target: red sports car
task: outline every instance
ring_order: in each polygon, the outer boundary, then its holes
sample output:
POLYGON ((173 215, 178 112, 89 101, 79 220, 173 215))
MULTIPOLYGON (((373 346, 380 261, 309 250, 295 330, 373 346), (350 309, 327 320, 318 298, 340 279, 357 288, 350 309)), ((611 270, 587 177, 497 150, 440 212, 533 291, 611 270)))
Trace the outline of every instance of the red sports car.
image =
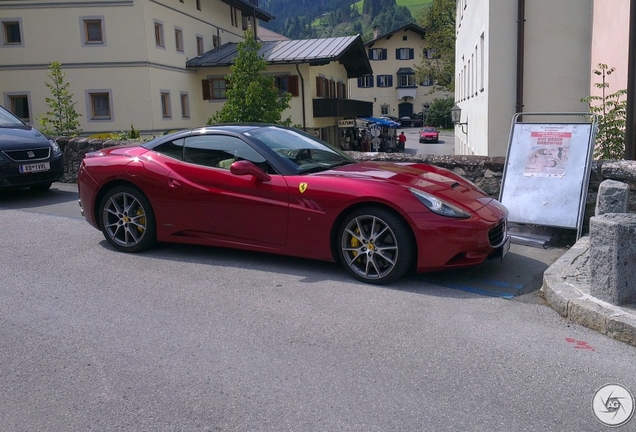
POLYGON ((424 127, 420 132, 419 143, 431 142, 435 143, 439 142, 439 131, 434 127, 424 127))
POLYGON ((395 281, 411 268, 419 272, 478 265, 488 257, 503 256, 509 247, 505 207, 465 179, 445 169, 418 163, 358 162, 342 152, 302 131, 275 125, 235 124, 180 131, 137 146, 114 147, 85 155, 79 171, 78 184, 81 210, 88 222, 100 230, 115 249, 126 252, 138 252, 150 247, 157 241, 228 247, 339 262, 356 278, 365 282, 379 284, 395 281))

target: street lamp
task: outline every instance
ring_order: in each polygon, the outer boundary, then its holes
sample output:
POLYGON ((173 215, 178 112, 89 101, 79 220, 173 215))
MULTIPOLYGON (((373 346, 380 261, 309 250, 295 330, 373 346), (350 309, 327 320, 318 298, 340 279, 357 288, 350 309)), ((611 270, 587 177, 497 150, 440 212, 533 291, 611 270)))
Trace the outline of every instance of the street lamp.
POLYGON ((467 121, 463 123, 460 122, 461 118, 461 109, 456 103, 450 110, 452 122, 456 125, 460 125, 462 129, 462 132, 467 135, 468 133, 468 123, 467 121), (464 130, 464 125, 466 126, 466 130, 464 130))

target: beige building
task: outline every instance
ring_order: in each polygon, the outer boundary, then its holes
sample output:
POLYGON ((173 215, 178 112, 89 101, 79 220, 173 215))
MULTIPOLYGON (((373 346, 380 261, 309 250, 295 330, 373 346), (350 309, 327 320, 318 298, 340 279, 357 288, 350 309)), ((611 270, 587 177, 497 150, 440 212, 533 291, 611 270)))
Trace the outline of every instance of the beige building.
MULTIPOLYGON (((229 71, 229 64, 205 64, 195 61, 224 47, 230 49, 243 39, 244 29, 251 28, 259 38, 258 22, 274 18, 250 0, 103 0, 99 1, 67 0, 52 2, 45 0, 3 0, 0 4, 0 102, 28 123, 38 126, 38 116, 49 110, 45 98, 52 96, 45 84, 50 62, 60 62, 79 114, 83 134, 130 130, 131 125, 145 134, 155 134, 171 130, 201 126, 224 103, 222 98, 209 97, 229 71)), ((345 101, 348 92, 338 84, 371 71, 359 36, 340 39, 341 45, 333 45, 334 40, 314 41, 314 47, 323 43, 335 50, 318 58, 307 56, 293 60, 279 51, 268 72, 281 77, 297 77, 298 90, 292 99, 292 106, 283 116, 291 116, 293 122, 326 137, 337 134, 337 121, 361 106, 363 115, 371 115, 370 104, 345 101), (331 107, 330 116, 324 113, 331 107)), ((289 42, 267 32, 263 44, 289 42)), ((282 89, 289 81, 279 80, 282 89)))
POLYGON ((455 101, 461 109, 461 122, 467 124, 456 126, 455 154, 502 156, 506 154, 513 116, 519 112, 534 113, 588 112, 588 106, 579 100, 589 95, 591 83, 592 0, 537 0, 530 2, 522 0, 458 0, 456 23, 456 70, 455 101))
POLYGON ((431 102, 435 99, 452 97, 452 93, 448 92, 431 93, 433 81, 418 82, 415 72, 416 66, 421 64, 425 56, 430 54, 424 47, 425 33, 424 29, 414 24, 409 24, 385 34, 380 35, 377 28, 373 40, 364 44, 374 73, 349 81, 351 99, 359 99, 373 102, 373 115, 377 117, 387 116, 399 118, 426 111, 431 102))

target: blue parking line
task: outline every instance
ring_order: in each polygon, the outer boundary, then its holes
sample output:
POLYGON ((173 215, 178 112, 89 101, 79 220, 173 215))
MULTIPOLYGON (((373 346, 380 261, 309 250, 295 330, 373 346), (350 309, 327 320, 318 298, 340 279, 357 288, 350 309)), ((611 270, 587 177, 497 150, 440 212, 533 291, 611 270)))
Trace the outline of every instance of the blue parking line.
POLYGON ((520 290, 523 289, 523 285, 517 284, 511 284, 507 282, 492 280, 484 280, 483 282, 487 284, 493 285, 501 287, 509 287, 516 290, 520 290))

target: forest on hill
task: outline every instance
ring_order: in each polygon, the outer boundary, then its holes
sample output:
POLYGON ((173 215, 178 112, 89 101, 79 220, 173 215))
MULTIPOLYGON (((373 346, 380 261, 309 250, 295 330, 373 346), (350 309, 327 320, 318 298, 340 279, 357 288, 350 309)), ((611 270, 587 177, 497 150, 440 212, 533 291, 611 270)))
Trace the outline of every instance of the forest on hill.
POLYGON ((300 39, 345 36, 361 34, 365 42, 372 39, 374 27, 379 26, 381 35, 410 23, 418 23, 421 12, 431 4, 433 0, 259 0, 259 7, 276 17, 271 22, 261 22, 262 26, 293 39, 300 39))

